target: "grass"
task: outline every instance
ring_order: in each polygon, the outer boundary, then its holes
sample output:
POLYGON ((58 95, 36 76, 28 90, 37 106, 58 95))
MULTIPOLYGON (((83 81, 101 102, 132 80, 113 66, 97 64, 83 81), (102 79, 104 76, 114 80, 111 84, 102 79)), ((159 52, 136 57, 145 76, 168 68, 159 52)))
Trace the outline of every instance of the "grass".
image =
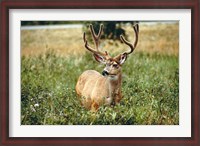
POLYGON ((74 87, 78 77, 82 72, 83 70, 94 69, 101 71, 103 67, 96 64, 96 62, 91 60, 91 55, 87 54, 80 58, 71 58, 69 59, 56 56, 54 53, 50 52, 42 56, 30 58, 22 57, 22 124, 140 124, 178 124, 179 115, 178 110, 179 104, 178 91, 178 58, 175 56, 168 56, 155 54, 153 55, 141 53, 138 53, 129 58, 123 68, 123 72, 124 76, 123 81, 122 90, 124 97, 120 103, 114 107, 101 107, 97 113, 90 112, 80 105, 79 99, 76 96, 74 87))
MULTIPOLYGON (((41 52, 32 53, 28 53, 32 45, 24 40, 24 35, 30 33, 26 40, 32 40, 37 32, 22 31, 22 46, 21 71, 21 121, 22 125, 179 125, 179 78, 178 45, 178 41, 176 42, 178 35, 170 37, 163 32, 159 35, 154 33, 151 26, 149 31, 145 25, 141 31, 141 35, 150 34, 144 38, 141 37, 140 44, 136 50, 139 50, 150 45, 154 46, 153 49, 148 50, 136 51, 129 56, 123 67, 123 79, 122 88, 123 98, 120 103, 113 107, 103 106, 96 112, 92 112, 87 110, 81 106, 80 101, 75 92, 75 84, 80 74, 84 71, 89 69, 93 69, 101 72, 104 67, 93 60, 91 54, 83 52, 86 50, 81 46, 78 46, 74 51, 64 52, 69 54, 67 56, 61 54, 51 46, 51 42, 47 41, 48 46, 53 49, 42 49, 41 52), (150 38, 152 33, 156 35, 154 36, 166 41, 165 43, 156 47, 163 47, 160 52, 156 50, 154 44, 159 42, 151 40, 152 44, 148 44, 145 39, 150 38), (170 52, 164 51, 171 46, 173 48, 170 52), (78 48, 82 48, 83 51, 77 51, 78 48)), ((171 26, 172 25, 167 25, 162 28, 172 27, 166 33, 171 34, 172 29, 174 34, 177 30, 177 25, 171 26)), ((52 37, 57 35, 49 33, 48 37, 52 37)), ((116 48, 119 42, 112 42, 116 48)), ((46 47, 39 43, 36 47, 41 45, 42 48, 46 47)), ((75 40, 79 38, 79 36, 76 38, 71 38, 75 40)), ((75 37, 76 35, 71 34, 75 37)), ((114 54, 118 52, 113 52, 114 54)))

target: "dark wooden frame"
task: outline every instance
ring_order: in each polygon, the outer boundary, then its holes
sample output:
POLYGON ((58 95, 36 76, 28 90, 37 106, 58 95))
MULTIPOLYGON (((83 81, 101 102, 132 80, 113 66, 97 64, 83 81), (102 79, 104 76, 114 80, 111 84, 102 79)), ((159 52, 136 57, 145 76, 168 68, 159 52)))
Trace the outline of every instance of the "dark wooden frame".
POLYGON ((141 145, 154 145, 159 145, 199 146, 200 144, 199 136, 200 128, 200 120, 199 91, 199 65, 200 59, 199 53, 200 45, 200 33, 199 29, 200 23, 200 14, 199 10, 200 6, 200 0, 108 0, 95 0, 97 1, 89 0, 47 0, 3 0, 1 3, 1 19, 1 46, 0 53, 1 51, 0 64, 0 81, 1 91, 0 98, 1 96, 0 109, 1 118, 0 120, 1 124, 0 145, 141 145), (88 138, 84 137, 78 138, 75 137, 71 138, 28 138, 10 138, 9 135, 9 80, 9 15, 9 9, 51 9, 75 9, 73 8, 81 9, 91 9, 95 8, 104 9, 134 9, 138 8, 143 9, 192 9, 192 26, 191 30, 192 44, 192 58, 191 62, 192 70, 191 69, 192 77, 192 87, 191 85, 192 93, 192 114, 191 112, 192 118, 192 136, 189 138, 178 137, 172 138, 173 137, 163 138, 156 137, 154 138, 114 138, 88 138))

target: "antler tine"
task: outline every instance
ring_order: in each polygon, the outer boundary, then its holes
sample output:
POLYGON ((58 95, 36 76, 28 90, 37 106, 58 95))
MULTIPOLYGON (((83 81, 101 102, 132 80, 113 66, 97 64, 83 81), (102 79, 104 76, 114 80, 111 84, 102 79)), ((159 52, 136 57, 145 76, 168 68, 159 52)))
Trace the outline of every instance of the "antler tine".
POLYGON ((99 28, 98 36, 95 32, 92 24, 88 25, 90 26, 90 30, 93 38, 93 42, 94 40, 96 50, 99 51, 99 47, 98 49, 99 45, 99 41, 102 34, 103 28, 103 24, 100 25, 100 30, 99 28))
POLYGON ((96 49, 97 50, 95 50, 88 45, 88 40, 87 42, 85 31, 83 34, 83 39, 85 43, 85 48, 94 54, 107 55, 107 52, 104 53, 99 51, 98 47, 99 43, 99 40, 101 36, 103 28, 103 24, 101 24, 100 29, 98 35, 95 34, 94 29, 91 23, 90 25, 90 30, 92 34, 96 49))
POLYGON ((94 50, 88 45, 88 41, 87 41, 85 36, 86 36, 85 32, 84 31, 83 38, 83 39, 85 43, 85 48, 92 52, 92 53, 96 53, 94 54, 98 53, 98 52, 94 50))
POLYGON ((123 35, 120 35, 120 37, 121 41, 130 47, 132 49, 128 52, 125 52, 127 55, 132 53, 136 47, 138 42, 139 27, 138 23, 134 25, 133 24, 133 28, 135 33, 135 40, 134 44, 131 43, 125 39, 123 35))

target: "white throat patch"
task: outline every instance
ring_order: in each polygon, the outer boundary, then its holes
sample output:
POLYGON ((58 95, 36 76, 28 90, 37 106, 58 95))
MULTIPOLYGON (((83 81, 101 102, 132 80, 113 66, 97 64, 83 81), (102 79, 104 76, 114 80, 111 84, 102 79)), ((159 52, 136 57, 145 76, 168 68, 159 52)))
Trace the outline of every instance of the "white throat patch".
POLYGON ((116 75, 110 75, 107 77, 111 80, 118 80, 118 76, 116 75))

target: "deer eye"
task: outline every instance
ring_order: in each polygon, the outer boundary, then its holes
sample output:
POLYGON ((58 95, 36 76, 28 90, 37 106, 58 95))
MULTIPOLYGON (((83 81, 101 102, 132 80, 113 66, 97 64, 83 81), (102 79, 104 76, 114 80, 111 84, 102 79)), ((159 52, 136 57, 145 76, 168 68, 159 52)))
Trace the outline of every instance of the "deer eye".
POLYGON ((119 67, 118 64, 113 64, 114 69, 115 68, 118 68, 119 67))

